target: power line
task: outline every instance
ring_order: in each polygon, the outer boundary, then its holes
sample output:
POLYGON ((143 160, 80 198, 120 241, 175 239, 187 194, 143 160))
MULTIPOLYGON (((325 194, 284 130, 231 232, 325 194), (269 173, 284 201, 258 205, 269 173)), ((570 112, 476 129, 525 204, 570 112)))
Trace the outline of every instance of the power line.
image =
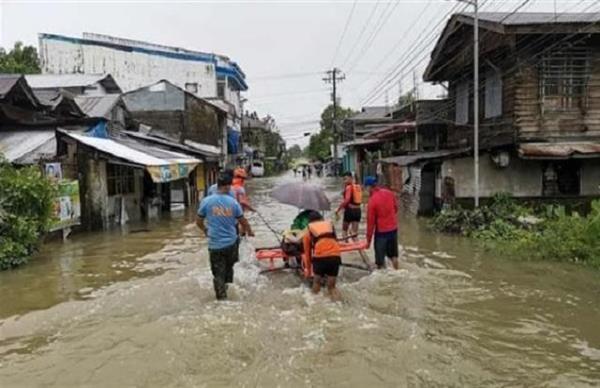
MULTIPOLYGON (((399 62, 392 67, 386 76, 378 83, 376 87, 371 90, 361 105, 365 104, 372 99, 371 96, 387 83, 393 82, 394 79, 403 72, 407 65, 399 70, 397 68, 408 61, 408 66, 414 60, 413 52, 415 56, 420 52, 425 51, 423 45, 427 46, 433 42, 437 37, 436 29, 443 23, 447 17, 456 11, 460 6, 457 2, 443 17, 442 20, 435 23, 426 33, 422 34, 412 46, 412 48, 409 53, 402 57, 399 62)), ((469 5, 464 5, 462 10, 466 9, 469 5)), ((426 52, 425 55, 429 55, 426 52)))
POLYGON ((339 40, 335 51, 332 59, 330 67, 333 67, 334 65, 343 42, 343 40, 347 32, 348 28, 356 7, 357 3, 358 0, 355 0, 348 16, 341 36, 339 40))
MULTIPOLYGON (((373 17, 380 3, 380 1, 378 0, 375 4, 371 11, 371 12, 368 17, 360 32, 358 37, 356 40, 356 44, 362 40, 362 36, 363 36, 373 17)), ((353 52, 353 50, 349 50, 348 54, 342 63, 342 67, 344 67, 347 63, 351 56, 353 52)))
MULTIPOLYGON (((529 52, 542 48, 544 49, 531 57, 533 58, 540 57, 538 61, 531 65, 536 65, 543 60, 543 55, 576 36, 584 34, 585 35, 586 31, 581 29, 576 32, 567 35, 562 39, 550 45, 546 45, 554 38, 550 34, 532 41, 527 45, 520 48, 520 52, 529 52)), ((449 98, 447 103, 445 104, 436 111, 431 113, 433 116, 439 118, 439 114, 450 111, 450 109, 456 107, 456 99, 449 98)), ((513 66, 500 73, 502 77, 517 69, 519 64, 518 63, 513 66)), ((581 11, 582 12, 588 11, 594 4, 591 4, 581 11)), ((590 22, 587 28, 595 26, 598 22, 590 22)), ((580 0, 573 8, 586 1, 587 0, 580 0)), ((585 36, 584 37, 576 42, 571 42, 572 45, 586 38, 585 36)), ((559 31, 560 26, 556 25, 555 31, 559 31)), ((484 90, 484 85, 479 85, 480 90, 484 90)), ((453 123, 455 122, 451 120, 444 120, 453 123)), ((471 85, 469 85, 469 91, 472 90, 471 85)), ((566 14, 565 10, 560 14, 566 14)), ((463 126, 472 126, 467 124, 463 126)), ((473 85, 474 90, 475 85, 473 85)))
POLYGON ((353 62, 349 67, 348 73, 352 72, 352 71, 361 60, 366 57, 366 54, 372 46, 372 44, 375 40, 377 36, 381 31, 394 13, 394 12, 400 4, 400 2, 396 2, 395 4, 389 2, 388 6, 382 12, 379 19, 374 26, 376 26, 372 33, 358 52, 357 56, 353 62), (393 8, 389 11, 388 10, 392 5, 393 4, 393 8))

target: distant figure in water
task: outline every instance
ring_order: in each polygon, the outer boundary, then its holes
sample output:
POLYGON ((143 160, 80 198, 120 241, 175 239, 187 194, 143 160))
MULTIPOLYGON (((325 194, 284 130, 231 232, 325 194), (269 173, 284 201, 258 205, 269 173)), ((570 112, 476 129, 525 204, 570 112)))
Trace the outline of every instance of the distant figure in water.
POLYGON ((217 183, 217 192, 203 199, 198 209, 196 224, 208 236, 208 245, 209 257, 215 293, 218 300, 227 299, 227 283, 233 283, 234 275, 233 267, 239 259, 239 251, 238 222, 241 227, 241 234, 253 237, 254 234, 248 222, 244 217, 242 207, 230 193, 232 181, 232 175, 223 172, 219 177, 217 183))

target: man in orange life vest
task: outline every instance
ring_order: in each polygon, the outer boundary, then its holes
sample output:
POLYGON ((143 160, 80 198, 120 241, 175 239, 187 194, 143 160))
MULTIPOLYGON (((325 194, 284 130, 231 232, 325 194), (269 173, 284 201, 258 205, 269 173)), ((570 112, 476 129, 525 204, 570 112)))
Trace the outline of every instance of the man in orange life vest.
POLYGON ((336 212, 336 216, 339 217, 339 213, 344 209, 343 224, 343 237, 347 237, 349 235, 354 236, 358 234, 358 227, 361 220, 362 187, 355 182, 351 172, 345 172, 343 175, 344 183, 343 200, 336 212))
POLYGON ((327 276, 327 287, 329 296, 334 302, 342 299, 336 287, 336 279, 339 273, 339 268, 341 264, 341 256, 340 247, 336 237, 335 230, 332 222, 323 220, 323 217, 316 211, 309 215, 309 221, 308 230, 304 237, 303 243, 304 245, 305 263, 312 264, 313 273, 314 275, 313 280, 312 291, 316 294, 320 292, 322 278, 327 276))
POLYGON ((235 196, 235 199, 239 202, 245 212, 247 210, 254 212, 256 211, 251 205, 247 196, 244 185, 247 177, 247 173, 245 169, 241 167, 239 167, 234 170, 232 186, 232 190, 235 196))

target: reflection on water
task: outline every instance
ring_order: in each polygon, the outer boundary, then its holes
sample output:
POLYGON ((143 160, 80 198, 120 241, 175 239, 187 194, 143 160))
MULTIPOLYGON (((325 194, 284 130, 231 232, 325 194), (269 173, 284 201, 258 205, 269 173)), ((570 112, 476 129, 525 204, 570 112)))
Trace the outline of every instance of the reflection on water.
MULTIPOLYGON (((256 216, 249 216, 259 237, 242 243, 242 260, 237 266, 230 302, 215 303, 204 241, 192 223, 194 215, 181 213, 162 223, 135 227, 151 229, 147 232, 79 235, 66 244, 49 243, 29 266, 17 271, 0 273, 0 386, 367 386, 540 386, 563 387, 600 385, 600 287, 597 272, 569 265, 521 262, 497 258, 493 253, 479 251, 468 240, 430 234, 420 221, 402 219, 403 262, 401 271, 385 271, 367 275, 344 267, 340 282, 344 303, 335 304, 310 293, 293 275, 284 273, 262 275, 253 257, 254 247, 276 244, 276 239, 256 216)), ((279 231, 286 228, 297 211, 271 201, 267 193, 283 178, 254 180, 248 190, 262 215, 279 231)), ((333 199, 341 191, 334 180, 322 180, 333 199)))

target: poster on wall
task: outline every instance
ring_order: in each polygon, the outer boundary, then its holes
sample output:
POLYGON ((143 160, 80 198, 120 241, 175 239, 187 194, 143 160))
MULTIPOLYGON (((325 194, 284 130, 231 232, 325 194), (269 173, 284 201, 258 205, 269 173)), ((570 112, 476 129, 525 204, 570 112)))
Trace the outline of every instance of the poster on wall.
POLYGON ((58 186, 57 195, 54 200, 53 208, 54 214, 54 221, 50 230, 54 231, 63 229, 80 224, 81 216, 81 209, 79 191, 79 185, 77 180, 62 180, 57 183, 58 186))
POLYGON ((169 182, 171 181, 186 178, 192 169, 195 168, 196 164, 189 164, 179 163, 181 164, 176 164, 157 166, 148 166, 147 169, 154 183, 159 183, 169 182))
POLYGON ((58 181, 62 180, 62 170, 61 163, 46 163, 44 166, 44 170, 45 176, 54 182, 58 182, 58 181))

